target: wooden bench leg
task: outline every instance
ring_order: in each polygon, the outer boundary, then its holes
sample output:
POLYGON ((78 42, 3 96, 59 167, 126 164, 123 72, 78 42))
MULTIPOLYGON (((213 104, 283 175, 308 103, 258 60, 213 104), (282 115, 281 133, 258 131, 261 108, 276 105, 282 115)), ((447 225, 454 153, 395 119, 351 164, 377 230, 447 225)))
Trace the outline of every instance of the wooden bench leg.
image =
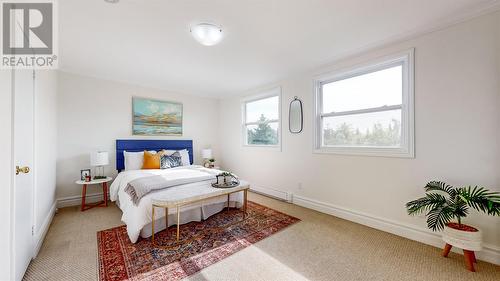
POLYGON ((165 217, 166 229, 167 234, 168 232, 169 223, 168 220, 168 207, 165 207, 165 217))
POLYGON ((154 238, 155 232, 155 207, 156 206, 152 205, 152 221, 151 225, 152 229, 152 234, 151 239, 153 247, 155 244, 154 238))
POLYGON ((178 242, 180 238, 180 208, 181 207, 177 206, 177 228, 176 241, 178 242))
POLYGON ((463 250, 464 254, 464 256, 466 264, 468 270, 472 272, 475 272, 474 263, 474 252, 472 251, 467 250, 463 250))
POLYGON ((448 257, 448 255, 452 247, 452 245, 448 244, 446 244, 443 250, 442 255, 444 257, 448 257))

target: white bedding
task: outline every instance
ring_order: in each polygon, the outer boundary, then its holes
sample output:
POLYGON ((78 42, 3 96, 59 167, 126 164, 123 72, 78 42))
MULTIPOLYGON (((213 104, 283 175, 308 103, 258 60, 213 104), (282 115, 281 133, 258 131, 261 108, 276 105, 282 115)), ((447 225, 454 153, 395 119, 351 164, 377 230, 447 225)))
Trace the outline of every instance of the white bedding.
MULTIPOLYGON (((130 239, 134 244, 140 236, 145 238, 151 236, 151 229, 150 227, 152 219, 151 198, 163 198, 174 197, 180 193, 189 192, 188 189, 201 185, 205 185, 209 182, 205 181, 179 185, 164 189, 151 192, 143 197, 137 206, 134 205, 129 195, 124 191, 128 183, 137 178, 155 175, 161 175, 165 177, 170 177, 173 181, 178 176, 198 170, 206 169, 197 165, 190 165, 170 169, 156 170, 136 170, 124 171, 119 174, 110 187, 110 199, 117 202, 123 213, 122 220, 127 226, 127 231, 130 239)), ((199 221, 205 219, 214 214, 221 211, 225 207, 226 197, 220 197, 205 201, 182 208, 181 213, 181 223, 186 223, 192 221, 199 221)), ((165 229, 164 209, 160 208, 155 208, 155 232, 165 229)), ((231 194, 230 201, 238 207, 242 206, 243 198, 241 193, 231 194)), ((176 213, 176 209, 169 209, 169 225, 176 224, 174 217, 176 213)), ((209 172, 222 172, 212 170, 209 172)))

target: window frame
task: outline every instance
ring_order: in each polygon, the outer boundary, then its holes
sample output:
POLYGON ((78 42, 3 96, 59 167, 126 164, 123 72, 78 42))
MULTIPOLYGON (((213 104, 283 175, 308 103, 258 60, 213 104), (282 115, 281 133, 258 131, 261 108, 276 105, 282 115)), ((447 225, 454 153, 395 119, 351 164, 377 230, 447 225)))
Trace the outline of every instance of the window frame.
POLYGON ((314 86, 314 105, 313 126, 314 130, 313 149, 313 153, 325 153, 347 155, 411 158, 415 158, 414 123, 414 48, 406 51, 391 55, 352 67, 343 69, 318 76, 313 80, 314 86), (397 66, 402 65, 402 105, 384 106, 375 108, 351 110, 337 113, 323 113, 323 100, 322 85, 351 78, 397 66), (400 147, 353 146, 323 146, 323 118, 333 116, 355 115, 365 113, 386 111, 391 109, 401 109, 402 114, 401 119, 401 143, 400 147))
POLYGON ((282 121, 282 109, 281 111, 282 103, 282 91, 280 86, 278 86, 261 92, 258 94, 246 97, 242 99, 241 104, 242 119, 241 124, 242 139, 242 143, 243 147, 251 147, 264 148, 281 151, 282 127, 281 123, 282 121), (274 145, 256 144, 248 144, 248 137, 246 129, 248 125, 256 125, 260 122, 246 122, 246 105, 249 103, 273 97, 278 96, 278 120, 272 120, 267 123, 277 123, 278 125, 277 131, 278 137, 278 144, 274 145))

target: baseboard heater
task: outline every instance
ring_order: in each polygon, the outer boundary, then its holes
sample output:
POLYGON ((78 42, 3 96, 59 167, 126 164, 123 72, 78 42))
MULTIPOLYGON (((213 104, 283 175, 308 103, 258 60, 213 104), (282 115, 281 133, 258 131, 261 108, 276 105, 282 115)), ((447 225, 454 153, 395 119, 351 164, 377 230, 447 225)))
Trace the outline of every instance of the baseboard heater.
POLYGON ((252 192, 265 196, 282 201, 291 203, 293 200, 293 194, 288 192, 278 190, 270 188, 257 186, 251 186, 250 189, 252 192))

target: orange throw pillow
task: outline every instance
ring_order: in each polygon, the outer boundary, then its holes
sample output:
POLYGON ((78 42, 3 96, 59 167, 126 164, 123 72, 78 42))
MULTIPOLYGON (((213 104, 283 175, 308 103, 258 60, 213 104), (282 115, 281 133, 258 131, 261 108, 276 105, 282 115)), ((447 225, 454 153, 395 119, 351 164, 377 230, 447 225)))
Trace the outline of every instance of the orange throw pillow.
POLYGON ((153 154, 147 151, 144 151, 144 160, 142 169, 160 169, 160 162, 161 154, 159 153, 153 154))

